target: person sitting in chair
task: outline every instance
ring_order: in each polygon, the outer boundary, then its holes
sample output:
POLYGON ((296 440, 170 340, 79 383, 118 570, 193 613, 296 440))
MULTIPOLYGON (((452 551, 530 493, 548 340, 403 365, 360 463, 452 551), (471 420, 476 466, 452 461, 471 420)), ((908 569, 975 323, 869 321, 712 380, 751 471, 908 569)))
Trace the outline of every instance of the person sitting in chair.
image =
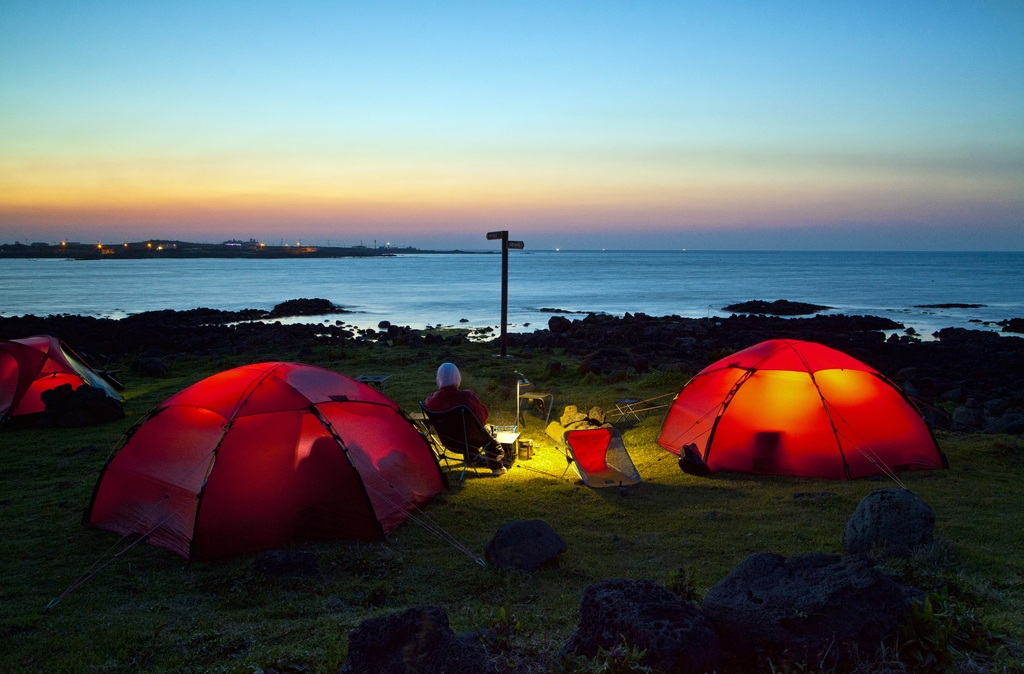
POLYGON ((437 369, 436 380, 438 390, 429 395, 424 401, 424 406, 431 411, 445 411, 460 405, 464 405, 469 408, 482 424, 486 424, 488 416, 488 409, 472 390, 460 390, 461 375, 457 367, 451 363, 444 363, 437 369))
MULTIPOLYGON (((433 412, 439 412, 446 411, 460 405, 465 405, 485 426, 488 416, 488 409, 472 390, 463 390, 459 388, 461 381, 461 375, 458 369, 454 364, 445 362, 437 369, 436 382, 438 389, 427 397, 423 403, 424 407, 433 412)), ((505 455, 499 447, 495 455, 488 453, 486 457, 488 466, 494 474, 501 475, 507 470, 502 460, 505 455)), ((493 430, 488 426, 488 431, 493 430)))

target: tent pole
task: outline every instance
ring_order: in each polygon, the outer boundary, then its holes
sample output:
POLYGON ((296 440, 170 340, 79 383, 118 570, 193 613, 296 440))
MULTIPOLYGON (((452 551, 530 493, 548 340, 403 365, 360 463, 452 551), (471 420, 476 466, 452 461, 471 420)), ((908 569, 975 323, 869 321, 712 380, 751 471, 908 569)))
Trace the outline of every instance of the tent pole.
POLYGON ((507 354, 507 314, 508 292, 508 231, 502 231, 502 273, 501 296, 501 321, 500 344, 500 357, 505 358, 507 354))

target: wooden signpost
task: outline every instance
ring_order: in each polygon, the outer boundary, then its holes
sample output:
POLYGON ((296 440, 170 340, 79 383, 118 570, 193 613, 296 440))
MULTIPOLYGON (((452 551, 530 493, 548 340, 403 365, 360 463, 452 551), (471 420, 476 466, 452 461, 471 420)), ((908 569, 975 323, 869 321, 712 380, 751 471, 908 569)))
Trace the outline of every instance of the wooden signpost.
POLYGON ((524 241, 508 241, 508 230, 487 232, 486 239, 491 240, 502 240, 502 246, 501 326, 499 342, 500 346, 500 356, 504 358, 507 354, 507 310, 508 288, 508 250, 513 249, 520 250, 524 249, 524 241))

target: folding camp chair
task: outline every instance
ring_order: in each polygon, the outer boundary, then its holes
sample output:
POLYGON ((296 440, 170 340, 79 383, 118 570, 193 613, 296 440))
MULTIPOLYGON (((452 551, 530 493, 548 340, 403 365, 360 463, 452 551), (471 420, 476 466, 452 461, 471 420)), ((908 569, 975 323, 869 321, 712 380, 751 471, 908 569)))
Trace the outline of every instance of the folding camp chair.
MULTIPOLYGON (((534 384, 530 382, 525 376, 517 372, 523 378, 517 381, 516 400, 517 407, 516 414, 515 428, 518 429, 521 416, 521 404, 523 400, 528 401, 528 404, 540 403, 542 407, 546 412, 545 423, 545 428, 548 425, 553 407, 553 394, 540 392, 537 392, 534 384)), ((523 416, 523 426, 527 425, 523 416)))
POLYGON ((604 426, 599 428, 565 431, 564 435, 568 464, 573 467, 586 485, 593 488, 634 485, 640 482, 641 478, 625 447, 619 431, 615 427, 604 426))
POLYGON ((493 437, 479 420, 467 406, 459 405, 446 411, 436 412, 427 409, 421 401, 420 406, 431 432, 430 437, 439 461, 444 461, 446 468, 461 469, 459 481, 463 479, 467 469, 472 468, 474 473, 478 473, 477 467, 486 465, 488 459, 501 462, 505 457, 503 443, 514 445, 518 433, 502 433, 497 437, 493 437))

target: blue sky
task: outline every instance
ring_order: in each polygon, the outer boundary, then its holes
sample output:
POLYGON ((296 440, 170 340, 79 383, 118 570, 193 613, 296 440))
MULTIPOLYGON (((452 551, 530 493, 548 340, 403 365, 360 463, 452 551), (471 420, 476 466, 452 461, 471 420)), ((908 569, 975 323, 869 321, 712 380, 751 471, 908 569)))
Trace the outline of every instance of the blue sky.
POLYGON ((1020 3, 721 3, 707 9, 660 3, 372 4, 290 3, 5 3, 0 6, 0 240, 187 238, 392 239, 417 245, 469 245, 490 227, 515 228, 538 248, 588 236, 594 247, 874 248, 1024 249, 1024 6, 1020 3))

